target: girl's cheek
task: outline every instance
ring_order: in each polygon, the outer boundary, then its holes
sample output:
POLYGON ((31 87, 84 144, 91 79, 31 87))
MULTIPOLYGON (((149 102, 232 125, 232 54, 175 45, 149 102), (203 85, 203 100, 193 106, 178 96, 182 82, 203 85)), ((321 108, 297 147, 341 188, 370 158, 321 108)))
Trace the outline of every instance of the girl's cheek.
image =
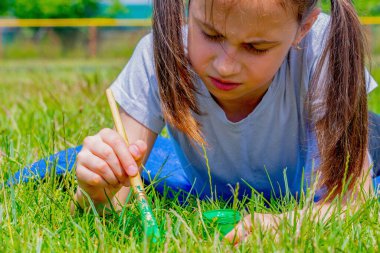
POLYGON ((195 70, 199 71, 206 66, 208 62, 212 59, 212 47, 207 46, 206 44, 200 45, 194 44, 196 45, 192 45, 189 49, 189 53, 190 59, 192 65, 195 70))

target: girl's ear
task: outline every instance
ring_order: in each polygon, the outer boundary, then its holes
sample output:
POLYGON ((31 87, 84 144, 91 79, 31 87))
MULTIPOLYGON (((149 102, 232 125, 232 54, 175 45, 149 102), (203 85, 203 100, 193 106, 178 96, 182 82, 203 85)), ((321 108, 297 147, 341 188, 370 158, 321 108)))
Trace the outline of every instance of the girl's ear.
POLYGON ((310 30, 317 19, 320 13, 321 13, 321 9, 319 8, 314 8, 310 14, 307 17, 301 24, 298 31, 295 39, 292 45, 296 47, 298 46, 298 45, 307 34, 310 30))

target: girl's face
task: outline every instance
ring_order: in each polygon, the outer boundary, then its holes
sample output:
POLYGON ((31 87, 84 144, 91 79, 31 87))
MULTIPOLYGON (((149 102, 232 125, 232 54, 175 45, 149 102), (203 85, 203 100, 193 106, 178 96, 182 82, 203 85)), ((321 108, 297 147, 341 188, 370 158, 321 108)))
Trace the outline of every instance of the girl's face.
POLYGON ((304 34, 301 30, 295 13, 287 11, 273 0, 260 1, 256 0, 242 0, 238 1, 228 0, 192 0, 189 13, 188 53, 193 68, 205 84, 209 91, 220 104, 232 104, 249 105, 257 102, 262 98, 292 45, 296 45, 304 34))

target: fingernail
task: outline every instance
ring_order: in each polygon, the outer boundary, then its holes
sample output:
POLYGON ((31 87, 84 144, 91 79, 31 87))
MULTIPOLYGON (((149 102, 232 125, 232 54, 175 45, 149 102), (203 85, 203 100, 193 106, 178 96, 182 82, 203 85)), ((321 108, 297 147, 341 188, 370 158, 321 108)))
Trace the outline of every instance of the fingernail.
POLYGON ((129 148, 130 152, 135 156, 139 156, 140 154, 139 150, 135 145, 131 145, 129 148))
POLYGON ((133 176, 137 174, 138 170, 137 166, 133 165, 132 165, 128 167, 128 175, 133 176))

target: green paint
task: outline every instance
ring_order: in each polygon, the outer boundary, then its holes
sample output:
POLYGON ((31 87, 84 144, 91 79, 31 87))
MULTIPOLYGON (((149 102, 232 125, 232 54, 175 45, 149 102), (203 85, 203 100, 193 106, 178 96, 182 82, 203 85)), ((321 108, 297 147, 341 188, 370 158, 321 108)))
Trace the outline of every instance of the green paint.
POLYGON ((206 226, 210 229, 214 229, 216 228, 221 234, 223 236, 227 235, 234 227, 238 224, 242 217, 241 217, 240 213, 231 209, 224 209, 222 210, 218 210, 208 211, 203 213, 203 219, 205 222, 206 226))
MULTIPOLYGON (((146 199, 141 199, 138 203, 141 215, 141 219, 143 223, 144 232, 147 238, 151 239, 153 243, 157 242, 160 238, 160 232, 155 218, 153 215, 152 209, 150 207, 146 199)), ((142 194, 143 192, 142 188, 138 185, 136 188, 136 195, 142 194)))

